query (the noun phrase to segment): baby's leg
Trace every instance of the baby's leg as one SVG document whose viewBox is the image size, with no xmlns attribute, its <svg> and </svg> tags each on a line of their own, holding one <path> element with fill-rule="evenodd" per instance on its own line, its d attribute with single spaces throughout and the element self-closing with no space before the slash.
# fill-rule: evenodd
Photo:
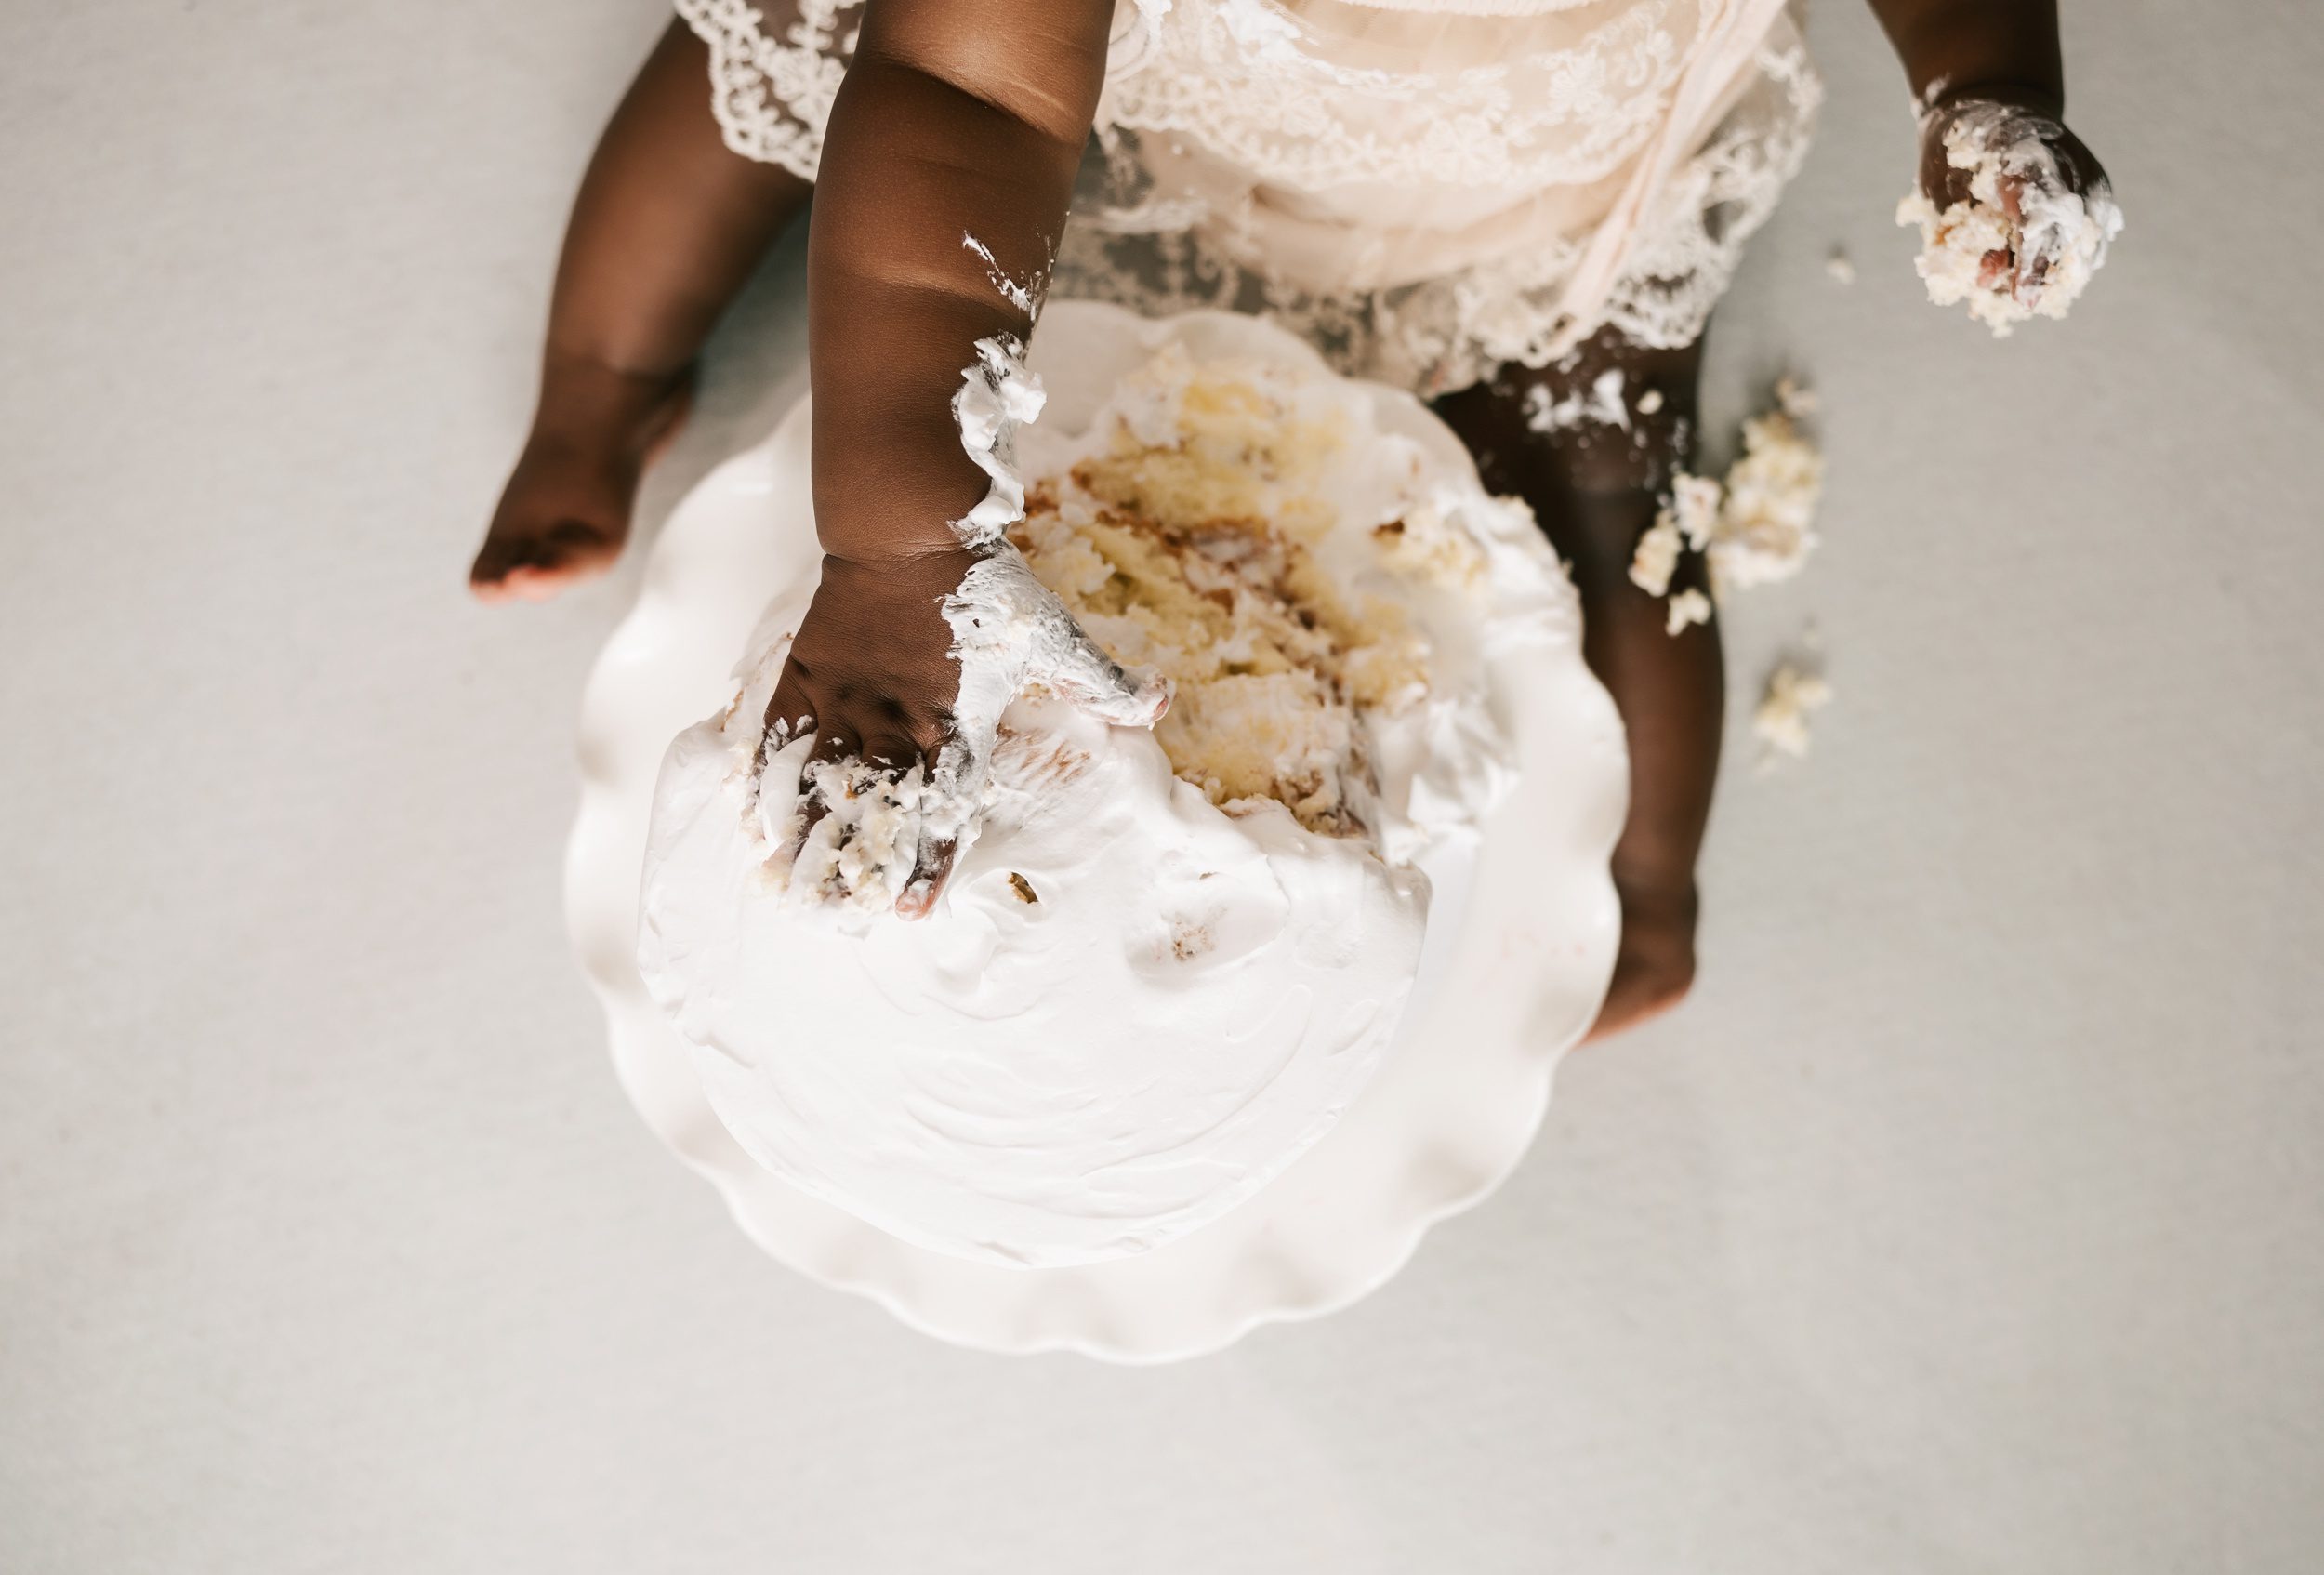
<svg viewBox="0 0 2324 1575">
<path fill-rule="evenodd" d="M 748 278 L 767 246 L 804 205 L 812 188 L 783 168 L 745 159 L 725 148 L 711 110 L 706 48 L 682 23 L 674 22 L 652 52 L 605 131 L 581 185 L 566 234 L 553 291 L 539 399 L 532 429 L 471 570 L 471 588 L 485 600 L 538 599 L 614 562 L 625 541 L 640 473 L 685 413 L 693 360 L 721 313 Z"/>
<path fill-rule="evenodd" d="M 1694 970 L 1695 866 L 1709 814 L 1721 742 L 1724 674 L 1716 621 L 1666 633 L 1666 602 L 1633 585 L 1628 575 L 1639 537 L 1652 523 L 1675 470 L 1689 462 L 1697 406 L 1699 344 L 1676 351 L 1646 350 L 1607 332 L 1587 342 L 1570 365 L 1535 371 L 1506 365 L 1493 379 L 1439 402 L 1437 409 L 1473 452 L 1488 487 L 1525 498 L 1570 569 L 1584 608 L 1584 655 L 1618 704 L 1630 739 L 1631 791 L 1629 817 L 1613 856 L 1613 873 L 1623 906 L 1623 938 L 1612 989 L 1595 1032 L 1610 1032 L 1677 1002 L 1691 984 Z M 1628 429 L 1588 413 L 1602 377 L 1619 370 Z M 1690 552 L 1672 579 L 1672 590 L 1705 585 L 1705 565 Z"/>
</svg>

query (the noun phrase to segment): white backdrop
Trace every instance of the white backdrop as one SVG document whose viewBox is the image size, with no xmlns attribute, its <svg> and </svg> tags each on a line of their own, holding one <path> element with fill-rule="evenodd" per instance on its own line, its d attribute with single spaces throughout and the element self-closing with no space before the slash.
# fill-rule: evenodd
<svg viewBox="0 0 2324 1575">
<path fill-rule="evenodd" d="M 2114 166 L 2132 229 L 2074 322 L 1999 344 L 1920 301 L 1891 210 L 1910 164 L 1902 87 L 1867 14 L 1827 0 L 1813 29 L 1833 90 L 1822 146 L 1716 330 L 1715 403 L 1727 415 L 1787 363 L 1821 385 L 1833 472 L 1823 551 L 1802 582 L 1742 601 L 1730 622 L 1737 729 L 1768 656 L 1814 618 L 1839 693 L 1808 768 L 1761 779 L 1736 750 L 1706 869 L 1705 977 L 1681 1016 L 1569 1064 L 1543 1140 L 1500 1198 L 1435 1234 L 1400 1281 L 1352 1313 L 1158 1373 L 957 1354 L 761 1261 L 636 1121 L 615 1088 L 556 912 L 576 689 L 636 571 L 549 608 L 477 609 L 459 578 L 523 423 L 553 245 L 588 143 L 660 20 L 645 0 L 115 3 L 0 7 L 0 473 L 8 497 L 0 638 L 0 1569 L 47 1573 L 602 1570 L 1289 1572 L 2308 1570 L 2324 1538 L 2324 1069 L 2317 1061 L 2320 416 L 2313 172 L 2324 30 L 2289 0 L 2076 7 L 2077 125 Z M 718 342 L 698 421 L 649 488 L 645 523 L 788 403 L 802 356 L 796 237 Z M 1863 274 L 1849 289 L 1822 270 L 1840 243 Z"/>
</svg>

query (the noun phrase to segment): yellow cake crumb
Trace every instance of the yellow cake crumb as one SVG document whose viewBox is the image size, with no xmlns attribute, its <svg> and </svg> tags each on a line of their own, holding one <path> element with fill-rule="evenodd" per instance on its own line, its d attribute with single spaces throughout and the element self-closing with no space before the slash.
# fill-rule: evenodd
<svg viewBox="0 0 2324 1575">
<path fill-rule="evenodd" d="M 1364 708 L 1395 708 L 1428 694 L 1428 643 L 1400 606 L 1351 589 L 1314 553 L 1340 522 L 1320 486 L 1327 465 L 1348 440 L 1336 424 L 1297 418 L 1261 378 L 1181 364 L 1157 367 L 1169 397 L 1116 422 L 1097 454 L 1028 487 L 1025 517 L 1010 534 L 1031 568 L 1097 640 L 1124 663 L 1157 668 L 1172 681 L 1177 697 L 1155 732 L 1176 774 L 1229 811 L 1261 799 L 1283 803 L 1307 829 L 1334 836 L 1364 833 L 1362 804 L 1373 787 L 1357 713 Z M 1420 510 L 1372 531 L 1378 562 L 1393 575 L 1458 586 L 1482 580 L 1486 559 L 1472 538 L 1429 510 Z"/>
</svg>

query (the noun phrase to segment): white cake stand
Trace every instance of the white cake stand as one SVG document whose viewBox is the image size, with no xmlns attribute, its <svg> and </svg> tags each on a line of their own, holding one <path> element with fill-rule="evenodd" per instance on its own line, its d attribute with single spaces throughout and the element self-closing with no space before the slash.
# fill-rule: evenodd
<svg viewBox="0 0 2324 1575">
<path fill-rule="evenodd" d="M 690 1052 L 648 1000 L 634 962 L 640 875 L 655 774 L 669 739 L 730 699 L 732 668 L 770 598 L 816 571 L 804 399 L 763 443 L 720 467 L 680 504 L 654 548 L 637 606 L 606 644 L 585 692 L 579 743 L 585 786 L 566 859 L 566 902 L 570 936 L 607 1013 L 616 1073 L 649 1127 L 679 1158 L 714 1184 L 746 1235 L 774 1258 L 819 1283 L 869 1296 L 912 1328 L 968 1346 L 1011 1354 L 1066 1349 L 1123 1362 L 1162 1362 L 1219 1349 L 1260 1323 L 1320 1316 L 1356 1301 L 1394 1276 L 1433 1223 L 1482 1199 L 1512 1171 L 1541 1119 L 1556 1062 L 1591 1021 L 1610 976 L 1619 930 L 1607 858 L 1625 812 L 1628 760 L 1612 702 L 1581 661 L 1578 604 L 1570 600 L 1555 643 L 1495 668 L 1494 700 L 1518 740 L 1524 785 L 1488 821 L 1469 891 L 1438 889 L 1422 985 L 1380 1073 L 1332 1130 L 1270 1185 L 1216 1222 L 1142 1256 L 1085 1266 L 1026 1270 L 971 1262 L 909 1245 L 760 1170 L 731 1138 L 703 1097 Z M 1051 394 L 1042 421 L 1077 431 L 1121 377 L 1173 336 L 1199 359 L 1231 354 L 1330 375 L 1303 343 L 1258 319 L 1206 311 L 1155 324 L 1096 303 L 1056 302 L 1045 313 L 1031 360 Z M 1449 430 L 1408 394 L 1375 389 L 1380 422 L 1462 470 L 1472 463 Z"/>
</svg>

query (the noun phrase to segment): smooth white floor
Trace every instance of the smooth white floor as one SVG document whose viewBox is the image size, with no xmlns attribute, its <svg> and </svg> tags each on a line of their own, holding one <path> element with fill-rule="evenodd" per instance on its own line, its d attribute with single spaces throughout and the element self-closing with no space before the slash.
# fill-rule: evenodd
<svg viewBox="0 0 2324 1575">
<path fill-rule="evenodd" d="M 637 1570 L 1168 1574 L 2310 1571 L 2324 1548 L 2324 1079 L 2317 1027 L 2324 659 L 2315 169 L 2324 27 L 2291 0 L 2071 7 L 2079 126 L 2112 164 L 2133 228 L 2075 321 L 2000 345 L 1921 303 L 1889 213 L 1909 167 L 1901 86 L 1860 7 L 1824 0 L 1813 27 L 1833 90 L 1821 148 L 1723 314 L 1714 381 L 1726 409 L 1786 363 L 1819 381 L 1833 472 L 1824 551 L 1802 581 L 1738 604 L 1729 634 L 1741 690 L 1813 618 L 1840 692 L 1809 768 L 1762 779 L 1737 756 L 1708 861 L 1704 981 L 1682 1016 L 1571 1063 L 1539 1146 L 1499 1198 L 1434 1235 L 1403 1279 L 1354 1312 L 1165 1372 L 957 1354 L 762 1262 L 634 1119 L 614 1085 L 556 911 L 576 688 L 635 572 L 548 609 L 479 610 L 459 577 L 522 427 L 551 251 L 580 162 L 659 18 L 647 0 L 344 6 L 312 0 L 0 7 L 0 470 L 7 504 L 0 652 L 0 1568 L 11 1575 Z M 648 520 L 792 397 L 802 352 L 794 246 L 720 340 L 701 418 L 650 491 Z M 1863 274 L 1844 289 L 1821 266 L 1840 243 Z"/>
</svg>

